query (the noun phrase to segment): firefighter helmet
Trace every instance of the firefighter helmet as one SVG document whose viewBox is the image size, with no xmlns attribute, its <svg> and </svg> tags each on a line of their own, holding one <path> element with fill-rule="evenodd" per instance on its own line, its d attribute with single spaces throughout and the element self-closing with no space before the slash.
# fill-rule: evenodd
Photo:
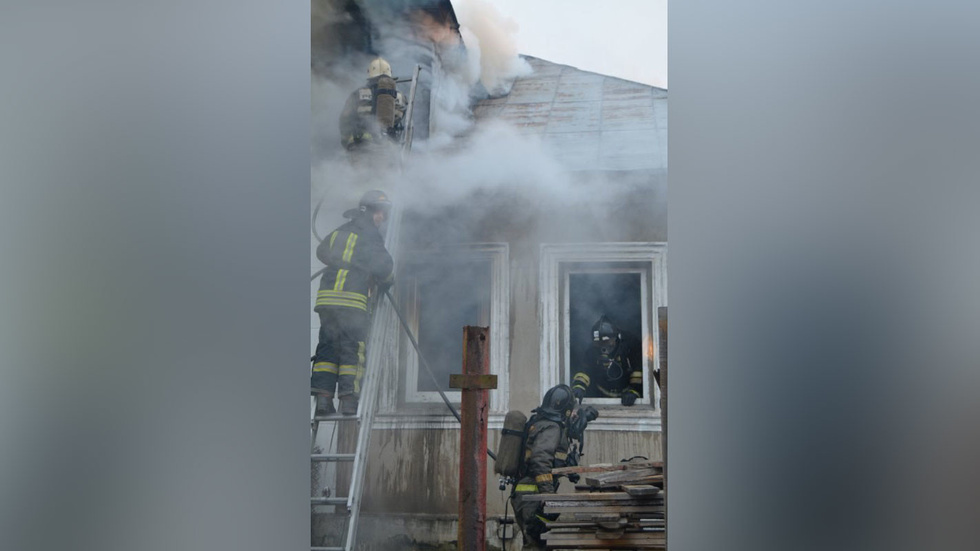
<svg viewBox="0 0 980 551">
<path fill-rule="evenodd" d="M 390 65 L 387 61 L 380 57 L 379 57 L 370 62 L 367 72 L 369 79 L 378 77 L 382 75 L 392 77 L 392 74 Z"/>
<path fill-rule="evenodd" d="M 359 204 L 359 209 L 362 211 L 390 210 L 392 204 L 383 190 L 371 190 L 364 193 L 361 198 Z"/>
<path fill-rule="evenodd" d="M 567 384 L 560 384 L 553 387 L 546 392 L 541 405 L 539 409 L 547 413 L 555 413 L 567 418 L 574 406 L 575 399 L 571 389 Z"/>
<path fill-rule="evenodd" d="M 619 329 L 608 319 L 606 315 L 602 315 L 595 323 L 592 328 L 593 341 L 597 343 L 607 339 L 612 339 L 619 340 L 621 337 Z"/>
</svg>

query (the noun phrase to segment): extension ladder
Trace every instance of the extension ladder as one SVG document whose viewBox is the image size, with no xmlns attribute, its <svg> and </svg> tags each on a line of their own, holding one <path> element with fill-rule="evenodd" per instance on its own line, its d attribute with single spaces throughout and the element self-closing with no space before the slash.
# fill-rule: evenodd
<svg viewBox="0 0 980 551">
<path fill-rule="evenodd" d="M 390 302 L 379 295 L 376 299 L 366 351 L 365 374 L 362 381 L 358 413 L 354 416 L 344 416 L 338 413 L 320 417 L 313 415 L 315 408 L 315 396 L 311 398 L 311 463 L 315 465 L 323 463 L 352 464 L 347 496 L 311 496 L 311 509 L 324 506 L 344 507 L 346 512 L 345 525 L 338 546 L 312 546 L 310 551 L 353 551 L 356 540 L 371 431 L 385 362 L 390 360 L 390 355 L 381 352 L 397 347 L 397 324 L 394 310 Z M 412 138 L 414 101 L 421 67 L 417 65 L 413 72 L 406 116 L 407 124 L 403 134 L 402 159 L 411 150 Z M 385 241 L 386 248 L 394 258 L 399 242 L 400 209 L 392 209 Z M 321 423 L 328 423 L 333 431 L 327 453 L 316 453 L 317 439 Z M 331 449 L 337 446 L 336 435 L 342 432 L 344 437 L 350 437 L 349 427 L 354 429 L 355 448 L 353 453 L 339 453 Z M 335 473 L 334 487 L 341 477 Z"/>
<path fill-rule="evenodd" d="M 311 497 L 311 507 L 330 505 L 336 508 L 344 507 L 346 511 L 345 527 L 338 546 L 328 547 L 311 547 L 311 551 L 353 551 L 356 538 L 373 420 L 377 407 L 383 371 L 392 360 L 389 352 L 397 346 L 397 326 L 392 306 L 389 301 L 378 300 L 375 306 L 369 338 L 366 344 L 366 364 L 357 414 L 353 416 L 344 416 L 339 413 L 321 417 L 311 415 L 311 461 L 314 465 L 319 463 L 352 464 L 347 496 L 333 496 Z M 322 422 L 330 425 L 333 431 L 326 453 L 315 453 L 319 429 Z M 336 436 L 339 432 L 345 441 L 356 440 L 353 453 L 335 451 L 339 446 Z M 389 230 L 385 245 L 392 252 L 397 245 L 397 232 Z M 391 228 L 396 228 L 400 215 L 396 209 L 392 214 Z M 315 411 L 315 399 L 311 399 L 311 412 Z M 336 475 L 334 487 L 341 477 Z"/>
</svg>

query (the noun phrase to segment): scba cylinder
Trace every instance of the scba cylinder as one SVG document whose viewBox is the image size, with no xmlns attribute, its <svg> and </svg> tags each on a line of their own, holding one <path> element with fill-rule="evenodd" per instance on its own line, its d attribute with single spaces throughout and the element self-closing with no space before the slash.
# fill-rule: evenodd
<svg viewBox="0 0 980 551">
<path fill-rule="evenodd" d="M 514 410 L 507 413 L 504 420 L 504 426 L 497 450 L 497 457 L 494 469 L 495 473 L 509 477 L 518 477 L 522 458 L 527 418 L 525 414 L 519 411 Z"/>
<path fill-rule="evenodd" d="M 383 129 L 388 130 L 395 124 L 396 112 L 396 97 L 397 93 L 395 81 L 390 77 L 383 76 L 378 79 L 376 86 L 376 116 Z"/>
</svg>

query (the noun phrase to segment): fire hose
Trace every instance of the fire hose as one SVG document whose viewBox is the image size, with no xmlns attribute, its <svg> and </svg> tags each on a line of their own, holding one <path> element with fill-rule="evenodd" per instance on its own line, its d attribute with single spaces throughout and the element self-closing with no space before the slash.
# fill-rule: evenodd
<svg viewBox="0 0 980 551">
<path fill-rule="evenodd" d="M 440 386 L 428 365 L 420 349 L 420 347 L 408 324 L 397 305 L 389 290 L 385 288 L 384 293 L 388 299 L 401 324 L 417 353 L 421 364 L 432 381 L 442 399 L 455 417 L 457 421 L 461 423 L 461 417 L 440 387 Z M 496 461 L 496 455 L 488 449 L 487 453 L 492 459 Z"/>
</svg>

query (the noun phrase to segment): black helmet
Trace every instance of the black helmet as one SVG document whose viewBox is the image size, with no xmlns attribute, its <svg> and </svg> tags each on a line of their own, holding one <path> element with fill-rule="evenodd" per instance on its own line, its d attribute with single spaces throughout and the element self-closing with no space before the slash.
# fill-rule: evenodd
<svg viewBox="0 0 980 551">
<path fill-rule="evenodd" d="M 392 204 L 383 191 L 379 190 L 370 190 L 363 194 L 359 203 L 359 210 L 364 211 L 389 210 Z"/>
<path fill-rule="evenodd" d="M 595 342 L 599 342 L 605 338 L 619 340 L 621 336 L 618 328 L 604 315 L 602 315 L 592 328 L 593 340 Z"/>
<path fill-rule="evenodd" d="M 575 400 L 571 388 L 565 384 L 560 384 L 553 387 L 546 392 L 541 405 L 539 409 L 543 412 L 557 414 L 566 418 L 573 408 Z"/>
</svg>

